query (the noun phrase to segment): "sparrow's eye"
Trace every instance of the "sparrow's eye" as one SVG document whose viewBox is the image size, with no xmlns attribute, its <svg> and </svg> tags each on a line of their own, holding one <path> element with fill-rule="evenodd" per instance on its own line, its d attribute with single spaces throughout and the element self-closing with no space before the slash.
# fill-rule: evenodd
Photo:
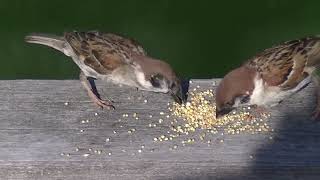
<svg viewBox="0 0 320 180">
<path fill-rule="evenodd" d="M 241 104 L 244 104 L 249 102 L 250 98 L 250 96 L 249 95 L 245 95 L 244 97 L 243 95 L 240 101 Z"/>
</svg>

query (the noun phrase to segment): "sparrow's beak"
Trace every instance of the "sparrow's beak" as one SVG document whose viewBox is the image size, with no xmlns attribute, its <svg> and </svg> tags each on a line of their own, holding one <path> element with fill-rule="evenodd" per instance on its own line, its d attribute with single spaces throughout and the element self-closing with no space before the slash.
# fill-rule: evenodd
<svg viewBox="0 0 320 180">
<path fill-rule="evenodd" d="M 216 113 L 216 118 L 218 118 L 222 117 L 222 116 L 227 114 L 233 110 L 233 108 L 222 108 L 221 110 L 217 110 Z"/>
<path fill-rule="evenodd" d="M 174 101 L 180 104 L 185 103 L 187 99 L 184 93 L 183 92 L 181 87 L 180 87 L 178 88 L 177 88 L 173 90 L 171 90 L 171 96 L 173 97 Z"/>
</svg>

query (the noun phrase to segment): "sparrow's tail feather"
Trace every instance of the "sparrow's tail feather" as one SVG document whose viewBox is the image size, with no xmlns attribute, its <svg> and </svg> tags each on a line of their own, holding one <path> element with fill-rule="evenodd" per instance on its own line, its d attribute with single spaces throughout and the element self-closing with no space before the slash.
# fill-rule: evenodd
<svg viewBox="0 0 320 180">
<path fill-rule="evenodd" d="M 25 37 L 25 41 L 29 43 L 32 43 L 44 45 L 51 47 L 57 50 L 62 52 L 68 56 L 70 56 L 69 49 L 66 47 L 68 47 L 67 43 L 63 37 L 53 35 L 43 34 L 32 34 Z"/>
</svg>

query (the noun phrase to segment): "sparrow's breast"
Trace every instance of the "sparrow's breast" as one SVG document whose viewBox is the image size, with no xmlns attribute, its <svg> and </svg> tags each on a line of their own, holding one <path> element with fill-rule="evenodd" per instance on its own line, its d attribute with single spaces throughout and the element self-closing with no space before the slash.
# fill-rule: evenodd
<svg viewBox="0 0 320 180">
<path fill-rule="evenodd" d="M 115 69 L 114 69 L 112 73 L 105 75 L 100 75 L 99 78 L 104 80 L 109 81 L 115 84 L 120 84 L 139 88 L 139 84 L 137 81 L 136 75 L 135 74 L 135 70 L 132 66 L 128 65 L 124 65 L 120 67 Z"/>
</svg>

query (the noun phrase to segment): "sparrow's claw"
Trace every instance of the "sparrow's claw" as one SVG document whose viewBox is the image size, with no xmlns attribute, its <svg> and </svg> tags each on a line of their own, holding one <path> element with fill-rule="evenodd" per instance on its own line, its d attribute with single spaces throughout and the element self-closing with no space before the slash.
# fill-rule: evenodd
<svg viewBox="0 0 320 180">
<path fill-rule="evenodd" d="M 88 94 L 92 101 L 99 107 L 103 109 L 104 108 L 111 109 L 109 110 L 114 110 L 115 108 L 112 104 L 112 102 L 108 100 L 104 101 L 106 100 L 102 100 L 96 95 L 91 91 L 89 91 Z"/>
<path fill-rule="evenodd" d="M 111 103 L 110 101 L 106 101 L 99 99 L 95 100 L 94 99 L 94 103 L 98 106 L 102 108 L 102 109 L 105 108 L 112 110 L 116 109 L 115 108 Z"/>
</svg>

